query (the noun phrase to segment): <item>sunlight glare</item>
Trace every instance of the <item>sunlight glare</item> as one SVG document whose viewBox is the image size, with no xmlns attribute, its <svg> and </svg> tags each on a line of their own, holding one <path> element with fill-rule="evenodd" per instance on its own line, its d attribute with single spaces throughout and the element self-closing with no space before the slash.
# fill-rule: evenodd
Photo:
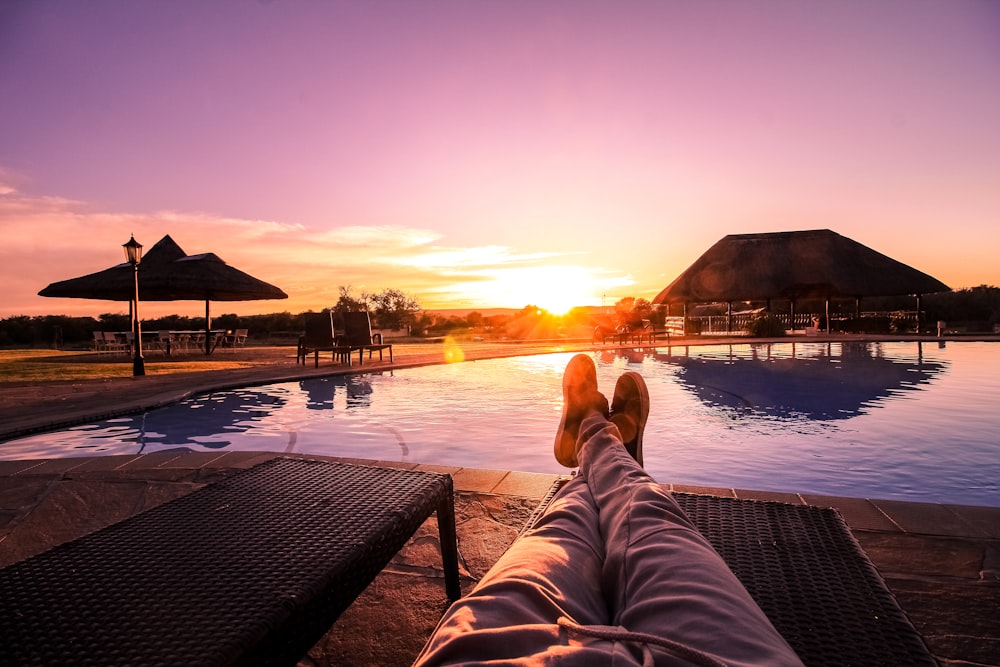
<svg viewBox="0 0 1000 667">
<path fill-rule="evenodd" d="M 522 307 L 529 304 L 537 306 L 555 315 L 563 315 L 576 306 L 593 305 L 600 291 L 597 281 L 590 270 L 584 267 L 565 265 L 522 267 L 504 269 L 495 273 L 492 279 L 478 284 L 476 299 L 484 303 L 501 303 L 511 307 Z"/>
</svg>

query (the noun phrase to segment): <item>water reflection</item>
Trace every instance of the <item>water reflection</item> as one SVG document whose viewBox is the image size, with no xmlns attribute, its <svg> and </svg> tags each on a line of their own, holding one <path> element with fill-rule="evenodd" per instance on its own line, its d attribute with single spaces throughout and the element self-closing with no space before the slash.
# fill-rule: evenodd
<svg viewBox="0 0 1000 667">
<path fill-rule="evenodd" d="M 198 396 L 180 403 L 187 408 L 184 412 L 171 408 L 153 410 L 134 418 L 135 439 L 139 444 L 138 453 L 143 452 L 147 446 L 159 449 L 193 444 L 213 449 L 221 449 L 233 443 L 225 434 L 246 432 L 259 422 L 283 407 L 288 401 L 282 392 L 243 389 L 238 391 L 215 392 Z"/>
<path fill-rule="evenodd" d="M 370 406 L 372 390 L 371 382 L 363 375 L 358 376 L 336 376 L 303 380 L 298 383 L 300 388 L 307 398 L 305 407 L 310 410 L 332 410 L 335 405 L 335 398 L 338 386 L 344 391 L 346 398 L 346 408 L 351 409 Z"/>
<path fill-rule="evenodd" d="M 905 391 L 918 390 L 948 368 L 945 362 L 924 360 L 920 352 L 914 361 L 883 358 L 877 345 L 861 343 L 844 343 L 837 346 L 813 346 L 778 355 L 771 345 L 752 346 L 738 353 L 731 347 L 728 353 L 692 357 L 670 353 L 654 355 L 657 360 L 679 366 L 678 381 L 683 388 L 692 392 L 708 406 L 728 408 L 739 413 L 764 415 L 785 419 L 801 418 L 820 421 L 850 418 L 867 412 L 881 401 Z"/>
</svg>

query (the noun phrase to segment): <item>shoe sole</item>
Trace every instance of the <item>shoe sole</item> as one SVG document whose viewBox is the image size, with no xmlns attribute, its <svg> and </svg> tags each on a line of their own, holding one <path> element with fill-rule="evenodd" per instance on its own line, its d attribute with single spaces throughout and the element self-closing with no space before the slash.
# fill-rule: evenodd
<svg viewBox="0 0 1000 667">
<path fill-rule="evenodd" d="M 596 366 L 590 356 L 579 354 L 573 357 L 567 365 L 563 377 L 563 406 L 562 415 L 554 442 L 554 454 L 557 461 L 565 467 L 574 468 L 578 466 L 578 461 L 576 455 L 576 442 L 580 424 L 584 414 L 570 415 L 571 403 L 569 399 L 571 386 L 576 379 L 582 377 L 593 384 L 595 391 L 597 386 Z"/>
<path fill-rule="evenodd" d="M 612 407 L 613 412 L 618 404 L 619 392 L 618 387 L 625 382 L 629 382 L 634 386 L 627 393 L 630 400 L 638 399 L 639 412 L 636 424 L 635 452 L 629 452 L 641 466 L 643 462 L 642 443 L 645 426 L 649 416 L 650 405 L 648 389 L 642 375 L 632 371 L 627 371 L 621 375 L 616 385 Z"/>
</svg>

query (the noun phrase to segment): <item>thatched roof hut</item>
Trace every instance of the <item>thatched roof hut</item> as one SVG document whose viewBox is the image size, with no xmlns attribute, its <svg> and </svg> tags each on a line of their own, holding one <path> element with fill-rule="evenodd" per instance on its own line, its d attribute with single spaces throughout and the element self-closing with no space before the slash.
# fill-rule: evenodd
<svg viewBox="0 0 1000 667">
<path fill-rule="evenodd" d="M 729 235 L 717 242 L 654 298 L 653 304 L 679 304 L 725 302 L 731 304 L 738 301 L 770 301 L 774 299 L 788 299 L 791 304 L 793 329 L 795 300 L 806 298 L 817 298 L 826 300 L 827 326 L 829 331 L 829 304 L 832 299 L 850 298 L 855 300 L 856 313 L 860 311 L 860 298 L 874 296 L 916 295 L 919 314 L 921 295 L 950 290 L 948 286 L 933 277 L 830 230 L 811 230 L 770 233 Z"/>
<path fill-rule="evenodd" d="M 764 300 L 778 298 L 860 298 L 868 296 L 917 295 L 948 291 L 949 287 L 933 277 L 830 230 L 813 230 L 754 234 L 728 235 L 715 244 L 654 298 L 655 304 Z"/>
</svg>

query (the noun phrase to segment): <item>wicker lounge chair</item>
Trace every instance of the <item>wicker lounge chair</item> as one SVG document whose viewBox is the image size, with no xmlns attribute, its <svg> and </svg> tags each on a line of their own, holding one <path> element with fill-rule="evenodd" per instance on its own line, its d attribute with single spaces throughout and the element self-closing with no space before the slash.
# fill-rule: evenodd
<svg viewBox="0 0 1000 667">
<path fill-rule="evenodd" d="M 437 513 L 446 594 L 452 601 L 460 595 L 452 478 L 445 474 L 302 459 L 277 458 L 123 521 L 0 570 L 0 665 L 247 665 L 295 665 L 432 513 Z"/>
<path fill-rule="evenodd" d="M 898 665 L 934 667 L 938 664 L 849 529 L 840 515 L 833 509 L 812 506 L 679 493 L 673 494 L 679 505 L 718 552 L 805 665 Z M 555 483 L 523 529 L 531 528 L 568 478 L 562 478 Z"/>
</svg>

